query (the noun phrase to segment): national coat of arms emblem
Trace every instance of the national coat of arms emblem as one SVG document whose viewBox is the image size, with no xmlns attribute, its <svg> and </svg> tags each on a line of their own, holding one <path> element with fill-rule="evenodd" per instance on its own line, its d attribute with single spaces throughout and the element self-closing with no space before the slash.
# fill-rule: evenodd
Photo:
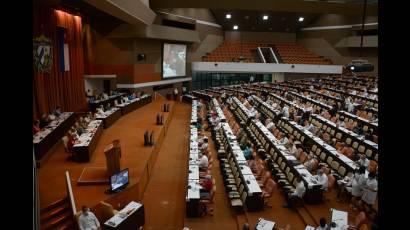
<svg viewBox="0 0 410 230">
<path fill-rule="evenodd" d="M 39 72 L 50 73 L 51 69 L 53 56 L 52 51 L 52 44 L 50 39 L 45 37 L 44 35 L 41 36 L 34 39 L 33 40 L 33 53 L 34 63 L 37 68 Z"/>
</svg>

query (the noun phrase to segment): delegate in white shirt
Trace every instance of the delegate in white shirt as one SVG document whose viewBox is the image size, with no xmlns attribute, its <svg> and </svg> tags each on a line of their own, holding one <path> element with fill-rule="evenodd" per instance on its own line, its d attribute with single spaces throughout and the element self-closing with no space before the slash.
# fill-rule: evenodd
<svg viewBox="0 0 410 230">
<path fill-rule="evenodd" d="M 79 220 L 79 224 L 80 230 L 97 230 L 100 226 L 100 224 L 98 220 L 92 212 L 87 212 L 87 215 L 83 213 L 80 215 Z"/>
<path fill-rule="evenodd" d="M 292 196 L 296 196 L 302 198 L 303 198 L 304 192 L 305 194 L 306 189 L 304 185 L 303 181 L 299 182 L 296 186 L 295 190 L 292 194 Z"/>
<path fill-rule="evenodd" d="M 326 174 L 324 173 L 320 176 L 319 174 L 314 176 L 317 180 L 319 185 L 321 185 L 323 190 L 327 191 L 328 183 L 328 179 Z"/>
<path fill-rule="evenodd" d="M 364 187 L 363 195 L 362 196 L 362 200 L 368 204 L 373 205 L 375 202 L 377 195 L 377 191 L 378 183 L 376 179 L 374 178 L 372 179 L 367 180 L 366 185 L 366 187 Z M 372 191 L 368 189 L 369 188 L 375 191 Z M 366 188 L 367 186 L 368 188 Z"/>
<path fill-rule="evenodd" d="M 207 168 L 208 166 L 208 157 L 207 159 L 206 155 L 202 155 L 201 159 L 200 157 L 199 166 L 201 168 Z"/>
</svg>

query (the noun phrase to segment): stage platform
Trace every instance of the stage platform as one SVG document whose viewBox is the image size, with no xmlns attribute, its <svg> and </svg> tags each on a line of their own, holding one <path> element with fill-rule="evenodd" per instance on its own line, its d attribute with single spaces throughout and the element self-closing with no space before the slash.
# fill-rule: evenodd
<svg viewBox="0 0 410 230">
<path fill-rule="evenodd" d="M 174 104 L 174 101 L 165 100 L 161 97 L 157 97 L 152 103 L 123 116 L 107 129 L 104 130 L 90 162 L 86 163 L 79 163 L 66 161 L 67 156 L 62 143 L 58 143 L 52 150 L 50 159 L 38 170 L 38 174 L 40 197 L 40 207 L 43 207 L 58 199 L 66 196 L 66 192 L 65 171 L 68 170 L 70 174 L 76 203 L 78 211 L 83 204 L 94 208 L 100 201 L 105 200 L 115 199 L 116 194 L 112 195 L 108 195 L 104 193 L 109 187 L 108 183 L 102 181 L 106 162 L 103 150 L 110 143 L 116 139 L 120 139 L 122 152 L 121 163 L 121 168 L 129 168 L 130 176 L 130 183 L 127 190 L 133 190 L 133 199 L 141 198 L 149 179 L 150 174 L 156 159 L 158 151 L 172 117 Z M 154 131 L 155 145 L 151 147 L 144 147 L 144 142 L 143 135 L 146 130 Z M 156 125 L 156 116 L 159 112 L 164 114 L 164 125 L 160 126 Z M 171 107 L 170 112 L 166 113 L 162 112 L 164 103 L 170 103 Z M 83 173 L 84 169 L 86 174 L 79 180 L 85 182 L 87 186 L 78 185 L 77 182 Z M 102 183 L 88 183 L 86 182 L 95 180 Z M 89 174 L 89 170 L 94 171 Z"/>
</svg>

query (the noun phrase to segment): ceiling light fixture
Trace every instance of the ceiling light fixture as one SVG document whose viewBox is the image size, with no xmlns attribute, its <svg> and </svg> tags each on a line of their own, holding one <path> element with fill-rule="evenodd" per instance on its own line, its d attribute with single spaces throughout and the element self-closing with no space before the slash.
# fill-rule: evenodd
<svg viewBox="0 0 410 230">
<path fill-rule="evenodd" d="M 239 29 L 238 28 L 238 25 L 234 25 L 233 28 L 235 30 Z"/>
<path fill-rule="evenodd" d="M 226 18 L 229 19 L 231 18 L 231 14 L 226 14 Z"/>
<path fill-rule="evenodd" d="M 268 20 L 268 15 L 264 15 L 263 18 L 263 20 Z"/>
<path fill-rule="evenodd" d="M 304 17 L 299 17 L 298 21 L 301 22 L 305 21 L 304 20 Z"/>
</svg>

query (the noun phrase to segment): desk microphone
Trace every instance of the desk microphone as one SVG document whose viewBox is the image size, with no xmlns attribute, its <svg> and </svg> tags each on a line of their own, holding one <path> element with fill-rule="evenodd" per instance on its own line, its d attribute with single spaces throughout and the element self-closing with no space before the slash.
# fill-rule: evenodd
<svg viewBox="0 0 410 230">
<path fill-rule="evenodd" d="M 248 180 L 245 181 L 247 182 L 245 183 L 250 184 L 250 181 Z"/>
</svg>

